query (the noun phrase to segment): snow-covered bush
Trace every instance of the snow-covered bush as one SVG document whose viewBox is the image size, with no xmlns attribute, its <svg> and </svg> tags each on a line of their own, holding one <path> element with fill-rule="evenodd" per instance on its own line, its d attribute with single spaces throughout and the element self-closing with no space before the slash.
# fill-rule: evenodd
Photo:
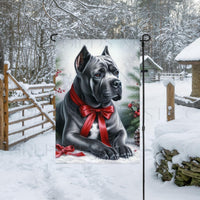
<svg viewBox="0 0 200 200">
<path fill-rule="evenodd" d="M 156 172 L 163 181 L 168 181 L 173 180 L 178 186 L 193 185 L 200 186 L 200 134 L 199 130 L 200 126 L 196 121 L 192 121 L 186 120 L 180 119 L 182 120 L 175 120 L 158 125 L 155 129 L 156 140 L 153 145 L 154 150 L 155 164 L 156 168 Z"/>
</svg>

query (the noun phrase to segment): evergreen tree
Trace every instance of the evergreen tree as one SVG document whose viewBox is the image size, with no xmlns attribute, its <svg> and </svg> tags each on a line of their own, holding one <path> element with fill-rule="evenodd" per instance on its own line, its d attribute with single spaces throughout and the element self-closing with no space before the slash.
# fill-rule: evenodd
<svg viewBox="0 0 200 200">
<path fill-rule="evenodd" d="M 124 108 L 121 114 L 121 117 L 123 124 L 127 131 L 129 137 L 134 137 L 135 141 L 135 144 L 139 145 L 138 142 L 139 127 L 140 121 L 140 106 L 139 102 L 140 96 L 140 75 L 139 68 L 134 67 L 133 70 L 133 72 L 128 73 L 128 75 L 132 81 L 136 83 L 135 85 L 131 85 L 127 86 L 127 89 L 129 89 L 131 93 L 128 98 L 130 99 L 130 102 L 125 103 L 123 104 Z"/>
</svg>

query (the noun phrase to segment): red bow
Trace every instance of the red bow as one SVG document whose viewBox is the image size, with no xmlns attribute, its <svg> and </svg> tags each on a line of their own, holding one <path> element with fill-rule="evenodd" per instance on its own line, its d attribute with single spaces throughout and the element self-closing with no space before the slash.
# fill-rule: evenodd
<svg viewBox="0 0 200 200">
<path fill-rule="evenodd" d="M 92 108 L 91 106 L 87 105 L 79 98 L 74 89 L 73 84 L 70 91 L 70 96 L 74 103 L 78 105 L 80 110 L 80 112 L 83 117 L 87 117 L 87 118 L 81 130 L 80 134 L 83 136 L 87 137 L 97 114 L 98 114 L 98 121 L 100 133 L 101 141 L 108 146 L 111 146 L 109 141 L 108 134 L 105 121 L 104 118 L 109 119 L 114 111 L 114 106 L 109 106 L 105 108 Z"/>
<path fill-rule="evenodd" d="M 85 156 L 86 155 L 82 152 L 76 153 L 71 153 L 74 152 L 75 149 L 74 146 L 71 145 L 64 147 L 58 144 L 56 144 L 56 150 L 57 148 L 56 154 L 56 158 L 58 158 L 62 155 L 65 154 L 63 155 L 68 155 L 79 156 L 77 157 L 81 156 Z"/>
</svg>

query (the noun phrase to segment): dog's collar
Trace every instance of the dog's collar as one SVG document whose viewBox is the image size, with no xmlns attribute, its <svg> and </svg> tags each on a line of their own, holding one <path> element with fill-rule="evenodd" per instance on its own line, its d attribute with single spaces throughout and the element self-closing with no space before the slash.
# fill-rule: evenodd
<svg viewBox="0 0 200 200">
<path fill-rule="evenodd" d="M 100 133 L 101 141 L 108 146 L 111 146 L 109 141 L 108 134 L 106 126 L 105 119 L 103 118 L 109 119 L 114 111 L 114 106 L 109 106 L 105 108 L 94 108 L 90 106 L 85 104 L 86 103 L 82 101 L 75 91 L 73 84 L 70 91 L 70 97 L 75 104 L 79 106 L 79 109 L 82 117 L 87 117 L 80 132 L 81 135 L 87 137 L 97 114 L 98 114 L 98 119 L 99 129 Z"/>
</svg>

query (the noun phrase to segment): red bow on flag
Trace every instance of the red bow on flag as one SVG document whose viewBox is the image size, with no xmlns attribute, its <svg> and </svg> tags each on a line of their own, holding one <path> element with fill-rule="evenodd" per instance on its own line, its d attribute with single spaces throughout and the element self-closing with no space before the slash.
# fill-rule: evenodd
<svg viewBox="0 0 200 200">
<path fill-rule="evenodd" d="M 79 156 L 84 156 L 86 155 L 82 152 L 76 153 L 71 153 L 74 152 L 75 149 L 73 145 L 71 145 L 64 147 L 58 144 L 56 144 L 56 150 L 57 148 L 56 154 L 56 158 L 58 158 L 62 155 L 69 155 L 81 157 Z"/>
<path fill-rule="evenodd" d="M 108 146 L 111 146 L 109 141 L 108 134 L 105 121 L 104 118 L 109 119 L 114 111 L 114 106 L 109 106 L 105 108 L 94 108 L 90 106 L 85 104 L 79 97 L 76 93 L 74 89 L 73 84 L 70 91 L 70 96 L 73 102 L 79 106 L 80 112 L 83 117 L 87 117 L 87 118 L 81 130 L 80 134 L 83 136 L 87 137 L 97 114 L 98 114 L 98 122 L 101 140 L 102 142 Z"/>
</svg>

